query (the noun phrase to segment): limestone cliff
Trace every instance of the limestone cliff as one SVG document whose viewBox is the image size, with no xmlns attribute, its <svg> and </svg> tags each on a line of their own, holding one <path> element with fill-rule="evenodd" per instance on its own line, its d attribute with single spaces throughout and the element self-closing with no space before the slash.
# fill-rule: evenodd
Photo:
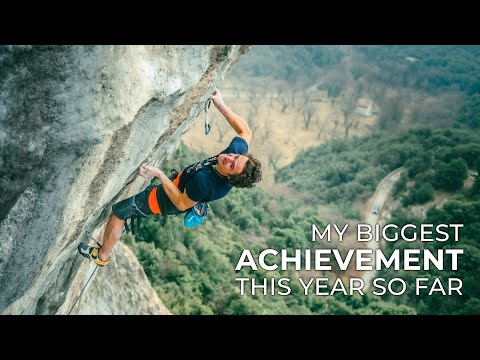
<svg viewBox="0 0 480 360">
<path fill-rule="evenodd" d="M 88 279 L 85 275 L 90 276 L 95 270 L 95 265 L 90 262 L 85 261 L 72 284 L 65 304 L 61 307 L 58 313 L 68 314 L 72 308 L 71 314 L 92 315 L 108 314 L 121 315 L 154 315 L 171 314 L 160 299 L 148 280 L 141 265 L 131 250 L 124 243 L 119 242 L 112 253 L 111 259 L 108 266 L 97 269 L 93 279 L 74 307 L 73 305 L 81 289 Z"/>
<path fill-rule="evenodd" d="M 113 203 L 137 192 L 146 186 L 144 179 L 136 176 L 138 166 L 143 162 L 161 167 L 199 113 L 209 95 L 218 87 L 231 63 L 235 62 L 243 49 L 239 46 L 212 46 L 190 45 L 182 46 L 0 46 L 0 314 L 63 314 L 68 312 L 93 268 L 77 254 L 76 248 L 79 242 L 99 237 Z M 97 271 L 98 275 L 75 308 L 74 313 L 169 313 L 148 283 L 132 254 L 120 244 L 114 251 L 112 264 Z"/>
</svg>

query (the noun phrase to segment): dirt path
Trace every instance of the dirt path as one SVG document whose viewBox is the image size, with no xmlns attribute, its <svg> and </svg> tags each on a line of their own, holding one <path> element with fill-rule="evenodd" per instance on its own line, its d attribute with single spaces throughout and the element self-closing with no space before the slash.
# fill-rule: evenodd
<svg viewBox="0 0 480 360">
<path fill-rule="evenodd" d="M 374 228 L 377 223 L 381 226 L 383 225 L 382 210 L 388 197 L 392 192 L 395 184 L 400 177 L 403 167 L 401 167 L 388 174 L 378 185 L 375 193 L 370 201 L 365 217 L 365 223 L 368 224 Z M 370 287 L 371 283 L 375 276 L 376 270 L 364 272 L 363 279 L 365 283 L 366 290 Z M 367 242 L 367 247 L 373 250 L 372 259 L 372 264 L 375 265 L 375 250 L 379 248 L 379 242 L 373 241 L 374 240 Z M 372 212 L 374 206 L 378 206 L 379 210 L 377 215 Z"/>
</svg>

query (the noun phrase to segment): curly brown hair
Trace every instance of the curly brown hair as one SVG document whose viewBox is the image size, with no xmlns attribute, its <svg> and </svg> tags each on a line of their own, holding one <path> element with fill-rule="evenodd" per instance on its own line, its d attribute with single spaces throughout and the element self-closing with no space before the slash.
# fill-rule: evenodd
<svg viewBox="0 0 480 360">
<path fill-rule="evenodd" d="M 232 185 L 238 188 L 251 188 L 255 186 L 255 183 L 259 182 L 262 178 L 261 163 L 258 159 L 254 158 L 252 154 L 243 154 L 248 157 L 248 159 L 243 170 L 240 174 L 232 175 L 230 176 L 229 181 Z"/>
</svg>

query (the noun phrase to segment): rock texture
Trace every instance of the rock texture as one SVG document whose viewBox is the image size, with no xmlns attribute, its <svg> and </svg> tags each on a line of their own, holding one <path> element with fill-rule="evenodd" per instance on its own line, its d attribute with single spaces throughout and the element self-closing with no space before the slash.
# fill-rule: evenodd
<svg viewBox="0 0 480 360">
<path fill-rule="evenodd" d="M 87 260 L 73 282 L 65 305 L 59 309 L 59 313 L 68 314 L 72 308 L 71 314 L 90 315 L 102 315 L 106 314 L 119 315 L 158 315 L 171 314 L 160 299 L 148 280 L 141 265 L 131 250 L 120 241 L 112 255 L 108 266 L 97 269 L 93 279 L 87 286 L 77 304 L 73 305 L 81 289 L 85 286 L 88 279 L 83 273 L 89 276 L 95 271 L 96 266 Z"/>
<path fill-rule="evenodd" d="M 201 110 L 205 101 L 222 80 L 229 66 L 236 61 L 243 48 L 239 46 L 189 46 L 0 46 L 0 238 L 0 314 L 52 314 L 68 312 L 85 277 L 90 275 L 83 258 L 77 255 L 76 248 L 79 242 L 98 237 L 114 203 L 144 188 L 147 183 L 135 175 L 138 167 L 143 162 L 160 167 L 178 145 L 182 134 L 186 132 Z M 134 260 L 125 258 L 107 270 L 109 279 L 104 281 L 104 294 L 101 286 L 93 283 L 86 299 L 100 304 L 97 311 L 83 302 L 78 308 L 80 313 L 138 313 L 169 313 L 159 302 L 156 311 L 153 304 L 137 304 L 149 297 L 145 289 L 120 291 L 125 280 L 122 274 L 140 272 L 132 268 Z M 118 259 L 126 250 L 119 246 L 114 252 Z"/>
</svg>

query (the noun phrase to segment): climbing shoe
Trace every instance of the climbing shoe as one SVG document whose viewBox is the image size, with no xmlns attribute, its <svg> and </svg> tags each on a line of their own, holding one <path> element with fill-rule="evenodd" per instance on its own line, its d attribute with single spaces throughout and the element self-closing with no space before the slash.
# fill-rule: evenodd
<svg viewBox="0 0 480 360">
<path fill-rule="evenodd" d="M 100 260 L 99 255 L 99 253 L 100 247 L 95 247 L 89 246 L 83 242 L 78 245 L 78 250 L 79 252 L 82 256 L 91 260 L 95 263 L 100 266 L 104 266 L 108 264 L 108 260 L 104 261 Z"/>
</svg>

